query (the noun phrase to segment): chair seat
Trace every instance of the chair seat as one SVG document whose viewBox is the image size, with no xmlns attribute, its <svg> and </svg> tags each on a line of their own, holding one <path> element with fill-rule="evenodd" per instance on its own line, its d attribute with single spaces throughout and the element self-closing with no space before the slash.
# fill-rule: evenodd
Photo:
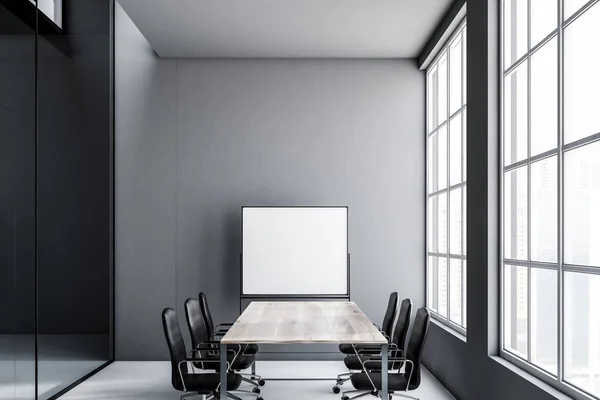
<svg viewBox="0 0 600 400">
<path fill-rule="evenodd" d="M 252 365 L 255 360 L 255 356 L 251 355 L 238 355 L 233 362 L 232 369 L 235 370 L 242 370 L 248 368 Z M 203 363 L 205 369 L 220 371 L 220 361 L 219 357 L 209 357 Z M 202 369 L 202 364 L 197 362 L 193 364 L 195 368 Z M 234 356 L 233 354 L 228 354 L 228 363 L 232 361 Z"/>
<path fill-rule="evenodd" d="M 344 362 L 345 366 L 350 370 L 362 370 L 363 368 L 361 362 L 368 360 L 366 359 L 375 358 L 371 356 L 360 356 L 360 358 L 354 355 L 345 357 Z M 381 371 L 381 361 L 370 361 L 366 366 L 368 370 L 375 371 Z M 396 370 L 402 368 L 403 362 L 395 361 L 388 361 L 388 369 L 392 369 Z M 376 358 L 380 360 L 380 356 Z"/>
<path fill-rule="evenodd" d="M 402 373 L 388 373 L 388 391 L 404 391 L 407 387 L 407 377 Z M 354 388 L 358 390 L 372 390 L 373 386 L 366 373 L 362 372 L 351 375 L 351 382 Z M 381 381 L 383 375 L 379 372 L 371 372 L 369 375 L 377 390 L 381 390 L 382 385 Z"/>
<path fill-rule="evenodd" d="M 371 344 L 355 344 L 356 350 L 363 350 L 363 354 L 380 354 L 382 350 L 378 349 L 377 349 L 365 351 L 365 347 L 372 347 L 375 345 Z M 355 351 L 352 345 L 353 344 L 340 344 L 339 347 L 340 352 L 347 355 L 355 355 Z"/>
<path fill-rule="evenodd" d="M 220 383 L 220 375 L 216 373 L 202 373 L 198 374 L 189 374 L 184 377 L 186 391 L 194 392 L 198 392 L 202 394 L 209 394 L 216 389 Z M 238 389 L 242 381 L 242 377 L 238 374 L 229 373 L 227 376 L 227 390 L 234 390 Z"/>
</svg>

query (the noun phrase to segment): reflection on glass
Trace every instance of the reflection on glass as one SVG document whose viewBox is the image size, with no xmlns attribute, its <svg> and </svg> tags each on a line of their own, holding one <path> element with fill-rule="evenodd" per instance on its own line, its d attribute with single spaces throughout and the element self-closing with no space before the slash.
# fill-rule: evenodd
<svg viewBox="0 0 600 400">
<path fill-rule="evenodd" d="M 438 271 L 437 278 L 438 282 L 437 299 L 437 310 L 440 315 L 447 318 L 448 316 L 448 265 L 447 258 L 443 258 L 439 257 L 438 260 Z"/>
<path fill-rule="evenodd" d="M 557 12 L 558 14 L 557 0 L 531 0 L 531 46 L 532 48 L 557 28 Z"/>
<path fill-rule="evenodd" d="M 527 32 L 528 10 L 528 5 L 526 0 L 507 0 L 503 2 L 504 8 L 503 12 L 504 28 L 504 59 L 505 68 L 509 67 L 522 56 L 527 52 Z"/>
<path fill-rule="evenodd" d="M 527 338 L 528 324 L 528 302 L 527 298 L 528 288 L 528 275 L 527 268 L 518 266 L 505 265 L 504 270 L 504 345 L 505 349 L 517 354 L 524 358 L 527 358 L 528 337 Z"/>
<path fill-rule="evenodd" d="M 564 0 L 564 17 L 565 21 L 567 19 L 589 2 L 589 0 Z"/>
<path fill-rule="evenodd" d="M 428 94 L 427 92 L 428 100 L 427 98 L 428 106 L 428 132 L 432 131 L 438 126 L 437 122 L 438 118 L 437 114 L 438 90 L 438 78 L 437 65 L 434 65 L 428 74 Z"/>
<path fill-rule="evenodd" d="M 527 131 L 528 127 L 527 114 L 528 103 L 527 86 L 527 61 L 519 66 L 504 79 L 504 143 L 505 165 L 509 165 L 527 158 Z"/>
<path fill-rule="evenodd" d="M 597 71 L 597 67 L 600 63 L 600 51 L 597 51 L 600 34 L 600 4 L 596 4 L 566 28 L 564 35 L 564 128 L 565 143 L 569 143 L 574 141 L 600 132 L 600 81 L 600 75 Z"/>
<path fill-rule="evenodd" d="M 557 48 L 557 40 L 555 37 L 532 55 L 531 64 L 531 157 L 557 147 L 558 139 L 558 135 L 557 131 L 558 121 L 557 101 L 558 97 L 558 80 L 557 65 L 558 61 Z"/>
<path fill-rule="evenodd" d="M 429 251 L 437 253 L 445 253 L 447 250 L 447 194 L 443 192 L 443 194 L 435 196 L 429 199 Z"/>
<path fill-rule="evenodd" d="M 448 144 L 447 129 L 447 125 L 444 125 L 434 134 L 428 138 L 428 181 L 429 193 L 432 193 L 447 187 L 448 152 L 447 148 Z"/>
<path fill-rule="evenodd" d="M 557 337 L 558 310 L 557 305 L 558 294 L 557 289 L 557 272 L 554 270 L 532 268 L 531 273 L 531 362 L 541 368 L 554 375 L 557 375 L 557 350 L 558 346 Z"/>
<path fill-rule="evenodd" d="M 600 148 L 600 141 L 566 152 L 564 158 L 564 230 L 565 262 L 569 264 L 584 265 L 600 267 Z"/>
<path fill-rule="evenodd" d="M 463 202 L 463 206 L 462 221 L 463 219 L 462 228 L 462 233 L 463 237 L 462 242 L 462 254 L 465 255 L 467 254 L 467 187 L 463 185 L 463 197 L 462 195 Z"/>
<path fill-rule="evenodd" d="M 557 258 L 557 217 L 558 213 L 557 200 L 557 178 L 558 174 L 557 165 L 557 157 L 555 156 L 531 164 L 531 258 L 534 261 L 551 262 L 556 262 Z"/>
<path fill-rule="evenodd" d="M 462 53 L 462 36 L 459 34 L 450 45 L 450 114 L 452 114 L 458 110 L 462 104 L 462 61 L 463 60 Z"/>
<path fill-rule="evenodd" d="M 462 116 L 457 114 L 450 122 L 449 144 L 450 148 L 450 185 L 452 186 L 462 182 Z"/>
<path fill-rule="evenodd" d="M 438 125 L 443 123 L 448 117 L 448 97 L 448 64 L 447 53 L 444 53 L 438 62 Z"/>
<path fill-rule="evenodd" d="M 450 193 L 450 205 L 449 212 L 450 224 L 449 228 L 450 238 L 450 253 L 454 255 L 460 255 L 462 252 L 462 188 L 452 189 Z"/>
<path fill-rule="evenodd" d="M 527 166 L 525 166 L 505 173 L 504 194 L 504 246 L 505 258 L 510 259 L 514 259 L 527 260 L 528 213 L 527 208 Z"/>
<path fill-rule="evenodd" d="M 0 5 L 0 399 L 34 400 L 35 396 L 35 257 L 35 197 L 35 108 L 36 104 L 35 89 L 35 32 L 7 9 Z M 35 19 L 34 9 L 30 17 Z"/>
<path fill-rule="evenodd" d="M 450 259 L 450 278 L 449 282 L 450 300 L 449 309 L 450 307 L 449 319 L 459 325 L 462 325 L 462 310 L 463 302 L 462 295 L 463 291 L 462 289 L 463 281 L 461 260 L 455 259 Z"/>
<path fill-rule="evenodd" d="M 600 275 L 590 275 L 565 271 L 564 276 L 564 377 L 567 382 L 595 396 L 600 397 Z"/>
</svg>

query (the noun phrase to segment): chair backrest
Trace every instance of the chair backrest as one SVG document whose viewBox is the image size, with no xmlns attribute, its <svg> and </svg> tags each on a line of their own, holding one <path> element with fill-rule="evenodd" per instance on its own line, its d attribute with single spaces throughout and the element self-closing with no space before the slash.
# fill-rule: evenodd
<svg viewBox="0 0 600 400">
<path fill-rule="evenodd" d="M 393 325 L 396 317 L 397 308 L 398 304 L 398 293 L 394 292 L 390 294 L 388 304 L 381 328 L 387 335 L 391 337 L 393 329 Z"/>
<path fill-rule="evenodd" d="M 204 292 L 199 292 L 199 299 L 202 315 L 203 316 L 206 328 L 208 331 L 211 339 L 213 338 L 214 328 L 214 323 L 210 311 L 207 298 Z"/>
<path fill-rule="evenodd" d="M 421 363 L 422 355 L 426 340 L 430 321 L 430 316 L 429 311 L 425 308 L 420 308 L 417 312 L 413 328 L 406 351 L 406 358 L 412 361 L 414 365 L 407 364 L 407 367 L 405 372 L 407 379 L 412 369 L 412 374 L 410 378 L 409 389 L 413 390 L 419 387 L 421 379 Z"/>
<path fill-rule="evenodd" d="M 186 319 L 190 333 L 193 349 L 197 348 L 198 345 L 211 339 L 208 330 L 207 330 L 204 318 L 202 314 L 200 302 L 198 299 L 190 298 L 185 301 L 185 309 Z M 207 350 L 205 350 L 200 352 L 201 358 L 207 358 Z"/>
<path fill-rule="evenodd" d="M 169 349 L 171 358 L 172 376 L 172 385 L 177 390 L 183 390 L 183 383 L 178 368 L 180 362 L 186 359 L 186 350 L 184 341 L 180 329 L 176 312 L 171 308 L 165 308 L 162 313 L 162 318 L 163 328 Z M 181 367 L 182 375 L 187 376 L 187 365 L 185 362 Z"/>
<path fill-rule="evenodd" d="M 396 346 L 404 352 L 406 344 L 406 340 L 407 334 L 411 319 L 412 311 L 412 301 L 409 299 L 404 299 L 401 303 L 398 314 L 398 318 L 396 324 L 392 341 Z"/>
</svg>

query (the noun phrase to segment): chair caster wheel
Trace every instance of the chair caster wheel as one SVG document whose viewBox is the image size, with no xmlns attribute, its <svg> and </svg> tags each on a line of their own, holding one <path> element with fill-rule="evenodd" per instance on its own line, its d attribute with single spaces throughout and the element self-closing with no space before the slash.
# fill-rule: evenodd
<svg viewBox="0 0 600 400">
<path fill-rule="evenodd" d="M 347 396 L 342 396 L 342 398 L 340 399 L 345 400 L 349 400 L 349 397 Z"/>
<path fill-rule="evenodd" d="M 338 386 L 334 386 L 332 389 L 332 392 L 335 394 L 339 394 L 340 392 L 340 388 Z"/>
<path fill-rule="evenodd" d="M 336 383 L 338 386 L 343 385 L 344 381 L 342 379 L 338 379 Z"/>
<path fill-rule="evenodd" d="M 263 379 L 260 379 L 258 382 L 259 386 L 264 386 L 266 383 L 267 382 Z"/>
<path fill-rule="evenodd" d="M 263 398 L 259 396 L 259 397 L 256 398 L 256 400 L 263 400 Z"/>
<path fill-rule="evenodd" d="M 252 389 L 252 392 L 258 394 L 262 393 L 261 392 L 260 388 L 256 387 Z"/>
</svg>

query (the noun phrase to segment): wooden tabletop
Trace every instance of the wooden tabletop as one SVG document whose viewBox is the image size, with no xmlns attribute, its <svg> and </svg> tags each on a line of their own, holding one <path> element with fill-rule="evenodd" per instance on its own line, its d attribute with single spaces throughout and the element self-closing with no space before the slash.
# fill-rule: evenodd
<svg viewBox="0 0 600 400">
<path fill-rule="evenodd" d="M 274 302 L 252 302 L 240 316 L 221 341 L 222 344 L 251 343 L 367 343 L 380 344 L 387 343 L 386 339 L 354 302 L 320 301 L 298 302 L 286 301 Z"/>
</svg>

